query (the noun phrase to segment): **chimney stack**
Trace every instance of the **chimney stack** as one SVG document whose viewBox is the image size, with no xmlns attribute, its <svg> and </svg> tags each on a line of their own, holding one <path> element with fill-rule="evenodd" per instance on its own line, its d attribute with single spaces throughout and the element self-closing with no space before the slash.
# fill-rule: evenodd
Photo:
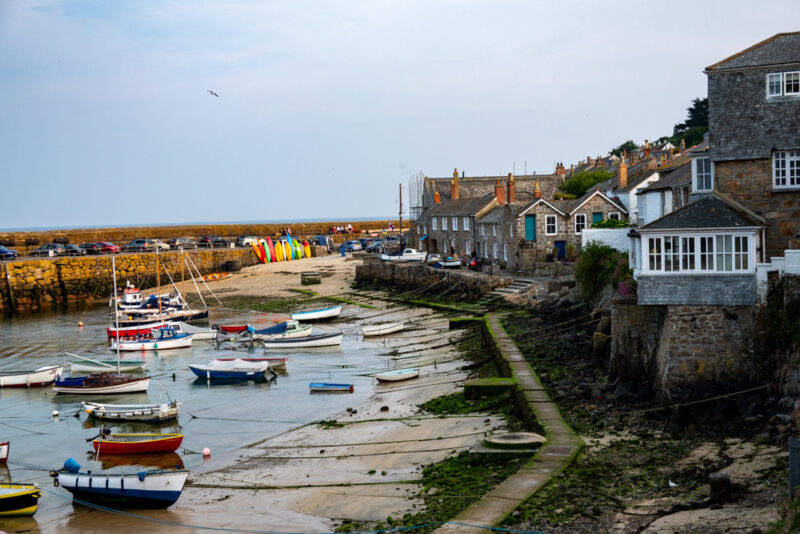
<svg viewBox="0 0 800 534">
<path fill-rule="evenodd" d="M 509 203 L 513 203 L 516 199 L 515 194 L 515 182 L 513 173 L 508 173 L 507 194 L 507 199 Z"/>
<path fill-rule="evenodd" d="M 651 150 L 650 147 L 649 142 L 646 138 L 645 142 L 644 153 L 644 159 L 646 159 L 650 157 Z"/>
<path fill-rule="evenodd" d="M 434 195 L 434 203 L 436 204 L 440 204 L 441 202 L 440 194 L 437 190 Z"/>
<path fill-rule="evenodd" d="M 505 193 L 505 188 L 500 184 L 499 180 L 496 180 L 496 184 L 495 189 L 497 203 L 502 206 L 506 204 Z"/>
<path fill-rule="evenodd" d="M 539 181 L 535 181 L 534 199 L 539 199 L 542 197 L 542 193 L 540 189 Z"/>
<path fill-rule="evenodd" d="M 557 163 L 555 173 L 560 176 L 564 177 L 566 173 L 565 168 L 562 163 Z"/>
<path fill-rule="evenodd" d="M 451 200 L 459 200 L 459 173 L 456 167 L 453 172 L 453 178 L 450 184 L 450 196 Z"/>
<path fill-rule="evenodd" d="M 619 188 L 621 189 L 626 187 L 627 183 L 627 166 L 624 155 L 621 159 L 619 167 Z"/>
<path fill-rule="evenodd" d="M 684 155 L 686 152 L 686 148 L 685 139 L 681 139 L 680 147 L 680 151 L 681 155 Z"/>
</svg>

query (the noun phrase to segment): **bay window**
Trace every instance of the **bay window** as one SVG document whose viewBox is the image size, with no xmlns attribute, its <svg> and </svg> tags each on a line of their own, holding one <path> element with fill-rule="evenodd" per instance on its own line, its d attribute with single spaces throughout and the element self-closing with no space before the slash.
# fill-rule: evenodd
<svg viewBox="0 0 800 534">
<path fill-rule="evenodd" d="M 660 236 L 647 238 L 646 261 L 647 271 L 651 273 L 675 273 L 679 272 L 696 273 L 752 272 L 753 262 L 750 258 L 750 236 L 726 234 L 724 235 L 692 236 Z"/>
</svg>

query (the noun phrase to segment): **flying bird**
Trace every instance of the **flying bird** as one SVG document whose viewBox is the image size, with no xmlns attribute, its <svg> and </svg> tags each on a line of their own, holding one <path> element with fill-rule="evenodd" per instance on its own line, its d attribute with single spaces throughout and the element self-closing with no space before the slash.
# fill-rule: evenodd
<svg viewBox="0 0 800 534">
<path fill-rule="evenodd" d="M 213 91 L 211 90 L 207 90 L 210 94 L 216 97 L 219 97 L 219 95 Z"/>
</svg>

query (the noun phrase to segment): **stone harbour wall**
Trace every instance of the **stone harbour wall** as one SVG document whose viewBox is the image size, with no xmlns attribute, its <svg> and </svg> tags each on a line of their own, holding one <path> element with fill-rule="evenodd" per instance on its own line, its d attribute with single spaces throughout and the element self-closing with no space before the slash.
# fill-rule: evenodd
<svg viewBox="0 0 800 534">
<path fill-rule="evenodd" d="M 25 313 L 67 308 L 71 305 L 107 300 L 113 291 L 112 256 L 85 256 L 81 257 L 66 257 L 7 262 L 0 265 L 0 313 Z M 127 279 L 141 288 L 154 287 L 156 283 L 155 254 L 121 254 L 116 257 L 116 268 L 118 291 L 122 290 Z M 229 261 L 238 261 L 241 266 L 253 265 L 259 262 L 251 248 L 235 249 L 205 249 L 186 252 L 202 274 L 225 270 Z M 164 266 L 177 283 L 181 278 L 181 267 L 178 252 L 159 253 L 162 287 L 170 282 L 164 270 Z"/>
<path fill-rule="evenodd" d="M 510 283 L 510 279 L 501 277 L 454 270 L 436 269 L 423 264 L 402 264 L 386 262 L 369 262 L 356 266 L 356 283 L 372 287 L 397 289 L 403 291 L 408 291 L 416 289 L 430 288 L 430 292 L 417 293 L 416 298 L 424 298 L 441 296 L 445 298 L 473 298 L 482 296 L 496 288 L 505 286 Z"/>
<path fill-rule="evenodd" d="M 666 306 L 643 306 L 637 305 L 636 297 L 625 297 L 615 296 L 611 302 L 611 345 L 609 367 L 609 379 L 613 381 L 618 378 L 624 381 L 651 382 L 656 374 L 656 359 L 660 339 L 667 313 Z"/>
</svg>

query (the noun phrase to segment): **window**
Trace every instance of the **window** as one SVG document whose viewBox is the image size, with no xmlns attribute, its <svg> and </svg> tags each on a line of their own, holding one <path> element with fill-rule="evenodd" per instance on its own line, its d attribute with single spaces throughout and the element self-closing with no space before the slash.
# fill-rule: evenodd
<svg viewBox="0 0 800 534">
<path fill-rule="evenodd" d="M 749 256 L 750 237 L 746 235 L 715 235 L 713 236 L 671 236 L 651 237 L 647 239 L 647 265 L 650 272 L 672 273 L 677 272 L 709 273 L 716 272 L 751 272 L 751 262 Z"/>
<path fill-rule="evenodd" d="M 452 218 L 452 230 L 457 231 L 458 229 L 458 217 L 454 216 Z"/>
<path fill-rule="evenodd" d="M 681 237 L 681 270 L 687 271 L 691 271 L 695 270 L 695 239 L 692 237 Z"/>
<path fill-rule="evenodd" d="M 481 224 L 480 227 L 480 234 L 481 236 L 485 236 L 485 224 Z"/>
<path fill-rule="evenodd" d="M 650 271 L 661 271 L 661 238 L 648 238 L 648 245 L 649 267 Z"/>
<path fill-rule="evenodd" d="M 496 237 L 497 233 L 497 226 L 495 222 L 493 225 L 492 223 L 492 235 Z M 495 256 L 496 258 L 496 255 Z"/>
<path fill-rule="evenodd" d="M 716 255 L 717 260 L 716 267 L 716 271 L 737 271 L 748 270 L 748 236 L 737 236 L 725 235 L 716 237 L 717 250 Z"/>
<path fill-rule="evenodd" d="M 485 242 L 484 245 L 484 256 L 485 258 L 489 258 L 489 249 L 488 242 Z"/>
<path fill-rule="evenodd" d="M 468 239 L 465 243 L 465 252 L 468 258 L 471 254 L 471 241 L 469 240 Z"/>
<path fill-rule="evenodd" d="M 714 237 L 700 237 L 696 239 L 699 241 L 700 266 L 699 267 L 701 271 L 709 271 L 714 269 L 714 265 L 713 261 L 714 255 Z"/>
<path fill-rule="evenodd" d="M 703 158 L 696 158 L 694 161 L 694 177 L 695 191 L 711 191 L 713 188 L 713 178 L 712 163 L 708 157 Z"/>
<path fill-rule="evenodd" d="M 621 216 L 619 212 L 611 212 L 610 214 L 609 212 L 608 219 L 611 220 L 620 220 Z"/>
<path fill-rule="evenodd" d="M 670 272 L 675 271 L 680 271 L 680 265 L 679 261 L 680 255 L 680 239 L 676 236 L 667 236 L 663 238 L 663 255 L 664 271 Z"/>
<path fill-rule="evenodd" d="M 508 245 L 504 243 L 503 246 L 503 260 L 506 261 L 508 260 L 507 246 Z"/>
<path fill-rule="evenodd" d="M 767 75 L 767 97 L 782 96 L 782 75 L 779 73 L 771 73 Z"/>
<path fill-rule="evenodd" d="M 576 214 L 575 217 L 575 234 L 581 234 L 583 230 L 586 226 L 586 214 Z"/>
<path fill-rule="evenodd" d="M 423 234 L 427 234 L 427 225 L 425 224 L 423 224 Z"/>
<path fill-rule="evenodd" d="M 514 223 L 512 222 L 510 223 L 509 224 L 509 235 L 512 239 L 514 235 Z"/>
<path fill-rule="evenodd" d="M 432 223 L 432 230 L 437 230 L 437 219 L 438 218 L 434 217 L 431 219 Z"/>
<path fill-rule="evenodd" d="M 447 257 L 448 252 L 447 239 L 443 240 L 443 256 Z"/>
<path fill-rule="evenodd" d="M 448 230 L 447 217 L 443 217 L 441 218 L 442 226 L 442 230 L 444 231 Z"/>
<path fill-rule="evenodd" d="M 417 234 L 419 234 L 421 233 L 421 228 L 419 224 L 417 226 L 416 224 Z"/>
<path fill-rule="evenodd" d="M 550 236 L 557 234 L 557 219 L 556 215 L 545 215 L 545 235 Z"/>
<path fill-rule="evenodd" d="M 493 254 L 493 258 L 497 259 L 498 255 L 498 250 L 497 243 L 494 243 L 492 249 Z"/>
<path fill-rule="evenodd" d="M 469 217 L 465 216 L 464 218 L 463 216 L 463 230 L 465 231 L 469 231 Z"/>
<path fill-rule="evenodd" d="M 793 188 L 800 187 L 800 151 L 778 151 L 773 154 L 773 187 L 777 189 L 784 188 Z"/>
<path fill-rule="evenodd" d="M 784 80 L 784 95 L 796 95 L 800 94 L 800 72 L 788 72 L 783 74 Z"/>
</svg>

